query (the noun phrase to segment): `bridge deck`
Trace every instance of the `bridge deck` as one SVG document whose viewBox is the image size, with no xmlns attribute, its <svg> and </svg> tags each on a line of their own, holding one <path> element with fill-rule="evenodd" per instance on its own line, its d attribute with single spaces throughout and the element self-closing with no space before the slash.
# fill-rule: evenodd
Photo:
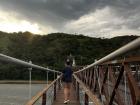
<svg viewBox="0 0 140 105">
<path fill-rule="evenodd" d="M 62 89 L 58 91 L 56 95 L 56 99 L 54 103 L 52 104 L 55 105 L 63 105 L 64 103 L 63 104 L 64 100 L 64 95 L 63 88 L 60 88 Z M 76 93 L 73 87 L 73 85 L 71 89 L 70 102 L 69 101 L 68 105 L 79 105 L 81 104 L 77 101 L 76 94 Z"/>
</svg>

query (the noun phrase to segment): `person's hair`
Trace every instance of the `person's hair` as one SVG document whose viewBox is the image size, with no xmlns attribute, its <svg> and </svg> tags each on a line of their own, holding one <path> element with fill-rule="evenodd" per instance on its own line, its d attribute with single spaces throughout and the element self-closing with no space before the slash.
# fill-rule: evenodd
<svg viewBox="0 0 140 105">
<path fill-rule="evenodd" d="M 69 65 L 70 65 L 70 62 L 67 61 L 66 64 Z"/>
</svg>

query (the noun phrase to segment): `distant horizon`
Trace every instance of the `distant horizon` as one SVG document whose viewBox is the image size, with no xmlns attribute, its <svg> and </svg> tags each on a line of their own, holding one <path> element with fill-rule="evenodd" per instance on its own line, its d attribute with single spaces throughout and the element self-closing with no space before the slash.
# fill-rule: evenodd
<svg viewBox="0 0 140 105">
<path fill-rule="evenodd" d="M 129 35 L 120 35 L 109 37 L 103 37 L 105 36 L 101 37 L 103 36 L 96 37 L 98 36 L 92 36 L 88 35 L 90 36 L 83 34 L 77 33 L 73 33 L 59 32 L 55 32 L 43 34 L 39 34 L 33 33 L 29 31 L 23 31 L 25 32 L 20 31 L 16 32 L 5 32 L 0 30 L 0 32 L 7 33 L 7 34 L 20 33 L 24 33 L 28 32 L 34 35 L 38 35 L 42 36 L 52 34 L 63 33 L 64 34 L 75 35 L 79 36 L 80 35 L 87 37 L 96 38 L 111 38 L 125 36 L 136 36 L 140 37 L 140 35 L 134 35 L 136 34 L 132 35 L 133 34 Z"/>
</svg>

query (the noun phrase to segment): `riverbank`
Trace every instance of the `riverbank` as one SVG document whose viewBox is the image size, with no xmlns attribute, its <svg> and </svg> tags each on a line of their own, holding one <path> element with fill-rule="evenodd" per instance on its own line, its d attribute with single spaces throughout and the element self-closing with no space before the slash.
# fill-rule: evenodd
<svg viewBox="0 0 140 105">
<path fill-rule="evenodd" d="M 0 80 L 0 84 L 29 84 L 29 81 L 19 80 Z M 36 80 L 34 80 L 30 82 L 32 83 L 30 84 L 47 84 L 47 81 Z M 48 83 L 51 83 L 51 81 L 48 81 Z"/>
</svg>

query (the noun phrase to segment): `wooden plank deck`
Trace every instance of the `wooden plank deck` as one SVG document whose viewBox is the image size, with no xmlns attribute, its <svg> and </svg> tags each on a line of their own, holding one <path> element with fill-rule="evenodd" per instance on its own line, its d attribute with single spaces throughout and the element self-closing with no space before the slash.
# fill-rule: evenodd
<svg viewBox="0 0 140 105">
<path fill-rule="evenodd" d="M 53 104 L 53 105 L 66 105 L 63 103 L 64 101 L 64 95 L 63 88 L 60 88 L 62 89 L 58 91 L 56 95 L 56 99 Z M 79 101 L 77 101 L 76 94 L 75 89 L 74 91 L 73 85 L 71 89 L 70 102 L 66 104 L 67 105 L 80 105 Z"/>
</svg>

